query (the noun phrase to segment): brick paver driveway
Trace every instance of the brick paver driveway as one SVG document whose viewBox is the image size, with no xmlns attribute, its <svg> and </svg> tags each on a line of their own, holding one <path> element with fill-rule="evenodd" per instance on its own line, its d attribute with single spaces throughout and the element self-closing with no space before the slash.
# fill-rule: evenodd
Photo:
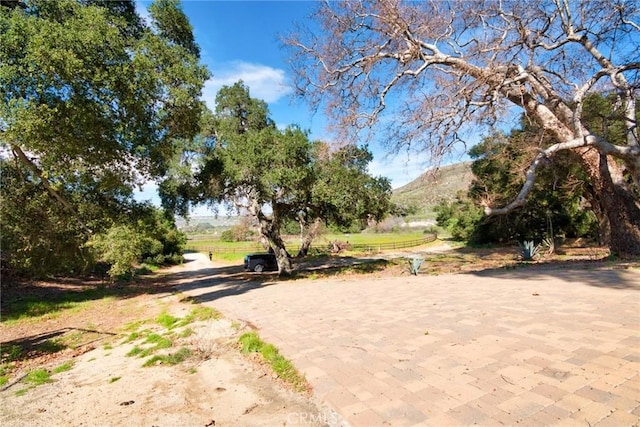
<svg viewBox="0 0 640 427">
<path fill-rule="evenodd" d="M 262 338 L 272 343 L 306 375 L 317 399 L 337 412 L 350 426 L 468 425 L 550 425 L 637 426 L 640 418 L 640 270 L 525 268 L 501 272 L 432 276 L 403 276 L 395 278 L 354 277 L 335 279 L 257 282 L 217 269 L 201 254 L 189 254 L 194 259 L 185 265 L 184 291 L 221 310 L 228 317 L 246 320 L 257 327 Z"/>
</svg>

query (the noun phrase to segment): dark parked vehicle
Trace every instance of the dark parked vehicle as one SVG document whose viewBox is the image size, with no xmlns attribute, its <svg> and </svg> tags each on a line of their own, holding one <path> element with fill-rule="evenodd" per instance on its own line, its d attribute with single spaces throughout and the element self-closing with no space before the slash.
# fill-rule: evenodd
<svg viewBox="0 0 640 427">
<path fill-rule="evenodd" d="M 265 271 L 278 271 L 278 266 L 277 261 L 275 255 L 270 253 L 258 253 L 256 254 L 249 254 L 245 256 L 244 261 L 244 269 L 248 271 L 262 272 Z"/>
</svg>

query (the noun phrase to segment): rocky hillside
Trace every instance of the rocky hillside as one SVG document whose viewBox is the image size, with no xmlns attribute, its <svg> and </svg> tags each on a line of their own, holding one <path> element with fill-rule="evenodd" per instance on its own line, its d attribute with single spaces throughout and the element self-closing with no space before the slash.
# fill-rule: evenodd
<svg viewBox="0 0 640 427">
<path fill-rule="evenodd" d="M 403 186 L 393 190 L 392 201 L 398 205 L 408 207 L 415 206 L 420 213 L 428 212 L 443 199 L 451 200 L 454 199 L 458 191 L 467 189 L 472 181 L 473 175 L 470 168 L 472 162 L 465 162 L 441 167 L 437 170 L 430 170 L 426 172 L 413 181 Z"/>
</svg>

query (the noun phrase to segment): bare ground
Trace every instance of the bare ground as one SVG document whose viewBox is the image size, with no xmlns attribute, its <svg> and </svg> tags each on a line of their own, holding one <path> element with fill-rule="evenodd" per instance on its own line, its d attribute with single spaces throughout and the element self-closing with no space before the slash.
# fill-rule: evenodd
<svg viewBox="0 0 640 427">
<path fill-rule="evenodd" d="M 0 390 L 0 423 L 3 427 L 28 425 L 32 426 L 133 425 L 156 426 L 243 426 L 320 425 L 325 416 L 308 393 L 294 391 L 275 376 L 270 368 L 262 363 L 257 356 L 243 355 L 237 345 L 238 337 L 250 327 L 224 318 L 193 322 L 183 328 L 172 330 L 173 336 L 180 336 L 187 327 L 193 331 L 189 336 L 178 338 L 169 352 L 184 347 L 192 350 L 193 356 L 176 365 L 161 364 L 143 368 L 146 358 L 126 355 L 136 346 L 143 346 L 141 340 L 126 341 L 133 330 L 166 334 L 167 330 L 154 321 L 162 312 L 183 319 L 195 306 L 178 293 L 173 293 L 171 284 L 161 282 L 141 286 L 139 294 L 120 298 L 108 297 L 81 304 L 83 308 L 67 310 L 35 322 L 3 322 L 0 326 L 0 341 L 5 357 L 7 349 L 17 345 L 29 350 L 29 357 L 25 360 L 6 364 L 10 379 Z M 29 384 L 26 373 L 43 367 L 52 372 L 69 361 L 73 364 L 70 370 L 50 375 L 52 382 L 37 386 Z M 78 289 L 78 284 L 48 282 L 30 284 L 27 291 L 44 296 L 63 290 Z M 64 343 L 68 348 L 50 353 L 42 343 Z"/>
<path fill-rule="evenodd" d="M 68 425 L 223 426 L 322 425 L 337 418 L 314 400 L 311 392 L 295 392 L 256 357 L 241 354 L 237 344 L 238 336 L 252 328 L 250 324 L 223 318 L 192 322 L 180 330 L 168 331 L 154 320 L 163 312 L 182 319 L 196 306 L 174 290 L 175 281 L 170 269 L 160 275 L 131 284 L 124 289 L 107 287 L 101 297 L 89 298 L 77 308 L 62 310 L 53 315 L 46 315 L 35 321 L 4 321 L 0 325 L 0 341 L 8 382 L 1 387 L 0 426 L 45 425 L 64 426 Z M 512 250 L 446 250 L 442 247 L 415 250 L 393 256 L 430 258 L 421 271 L 428 274 L 449 273 L 472 269 L 511 268 L 516 264 Z M 175 366 L 162 363 L 143 368 L 144 358 L 128 355 L 142 340 L 127 340 L 132 331 L 162 334 L 172 333 L 176 342 L 169 352 L 185 346 L 193 352 L 191 357 Z M 354 270 L 357 260 L 336 258 L 335 262 L 300 265 L 306 271 L 300 275 L 372 274 L 378 276 L 408 274 L 406 265 L 398 263 L 370 269 Z M 81 292 L 101 284 L 69 280 L 25 284 L 20 290 L 23 295 L 33 294 L 44 299 L 69 291 Z M 598 248 L 573 250 L 546 260 L 550 268 L 562 268 L 564 264 L 575 262 L 598 262 L 606 254 Z M 26 375 L 35 369 L 44 368 L 51 372 L 69 361 L 71 369 L 51 375 L 51 382 L 37 386 L 30 384 Z M 7 363 L 9 350 L 17 345 L 27 354 Z M 611 264 L 612 268 L 639 267 L 637 260 Z M 2 301 L 14 297 L 5 287 Z M 60 347 L 51 349 L 42 343 L 58 343 Z M 190 334 L 182 333 L 187 327 L 192 330 Z"/>
</svg>

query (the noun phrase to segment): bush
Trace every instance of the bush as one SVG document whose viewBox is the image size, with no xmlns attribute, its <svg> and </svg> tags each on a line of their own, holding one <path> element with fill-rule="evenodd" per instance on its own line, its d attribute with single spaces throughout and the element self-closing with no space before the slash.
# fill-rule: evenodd
<svg viewBox="0 0 640 427">
<path fill-rule="evenodd" d="M 484 218 L 484 214 L 481 208 L 475 206 L 470 199 L 458 195 L 455 201 L 443 201 L 435 207 L 437 224 L 447 230 L 455 240 L 470 242 L 474 240 L 474 236 L 477 228 L 481 223 Z"/>
<path fill-rule="evenodd" d="M 93 249 L 99 260 L 111 265 L 107 273 L 113 278 L 127 278 L 134 274 L 135 270 L 134 265 L 143 261 L 150 265 L 176 264 L 182 262 L 183 247 L 186 243 L 186 235 L 178 230 L 172 220 L 167 219 L 161 210 L 147 206 L 141 206 L 139 211 L 134 213 L 138 218 L 134 225 L 114 225 L 105 232 L 97 234 L 90 239 L 87 246 Z"/>
<path fill-rule="evenodd" d="M 87 245 L 96 250 L 102 260 L 112 265 L 107 272 L 112 278 L 121 277 L 126 277 L 134 273 L 133 264 L 140 260 L 144 249 L 145 243 L 131 226 L 115 226 L 110 228 L 107 232 L 93 236 Z"/>
</svg>

